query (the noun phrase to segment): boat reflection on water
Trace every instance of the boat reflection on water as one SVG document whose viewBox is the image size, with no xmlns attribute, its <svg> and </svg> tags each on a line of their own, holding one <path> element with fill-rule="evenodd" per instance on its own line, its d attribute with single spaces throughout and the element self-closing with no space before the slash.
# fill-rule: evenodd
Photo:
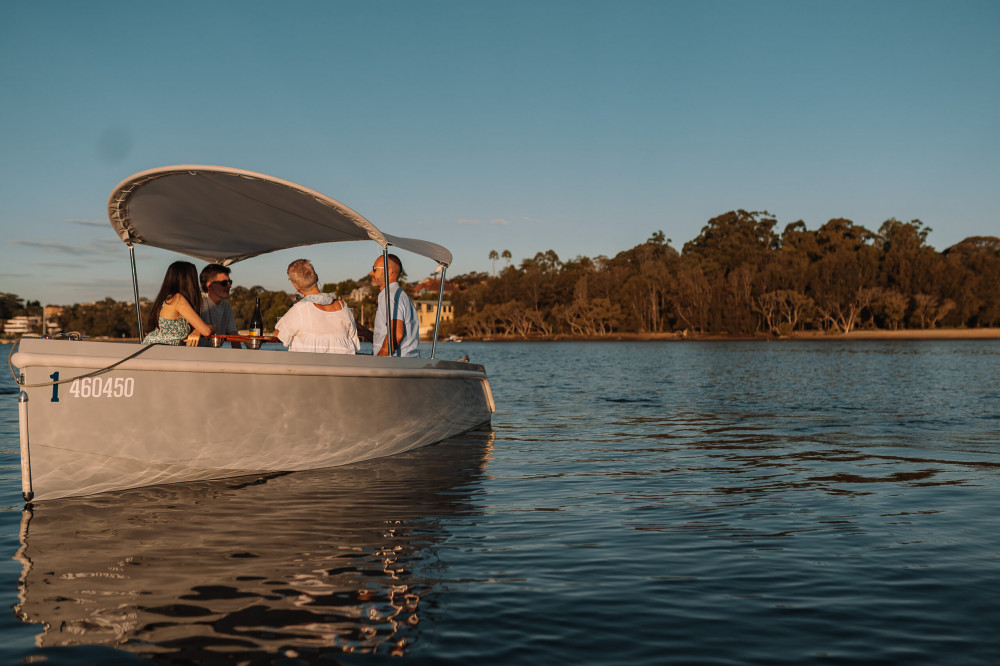
<svg viewBox="0 0 1000 666">
<path fill-rule="evenodd" d="M 110 645 L 148 657 L 196 662 L 205 657 L 242 653 L 252 661 L 267 654 L 290 656 L 307 653 L 366 652 L 401 655 L 419 639 L 421 612 L 446 572 L 436 551 L 448 537 L 447 520 L 477 511 L 473 502 L 493 440 L 492 431 L 482 429 L 404 454 L 326 470 L 162 486 L 43 503 L 24 509 L 18 558 L 23 565 L 16 615 L 22 620 L 45 626 L 35 642 L 40 646 Z"/>
</svg>

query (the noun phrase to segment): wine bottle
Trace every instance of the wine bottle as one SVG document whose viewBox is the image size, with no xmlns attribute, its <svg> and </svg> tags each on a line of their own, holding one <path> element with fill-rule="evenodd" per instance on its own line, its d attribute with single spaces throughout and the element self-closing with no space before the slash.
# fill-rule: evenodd
<svg viewBox="0 0 1000 666">
<path fill-rule="evenodd" d="M 249 328 L 249 336 L 262 336 L 263 332 L 263 319 L 260 308 L 260 301 L 257 297 L 254 311 L 250 319 L 248 328 Z"/>
</svg>

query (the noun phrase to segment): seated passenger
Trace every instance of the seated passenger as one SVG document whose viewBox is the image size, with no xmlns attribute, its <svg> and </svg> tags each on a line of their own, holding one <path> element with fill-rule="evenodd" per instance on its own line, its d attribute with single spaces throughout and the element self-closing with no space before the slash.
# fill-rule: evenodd
<svg viewBox="0 0 1000 666">
<path fill-rule="evenodd" d="M 355 320 L 349 307 L 334 295 L 319 292 L 318 277 L 309 260 L 300 259 L 291 263 L 287 270 L 290 282 L 303 297 L 300 301 L 294 304 L 276 324 L 274 334 L 292 351 L 356 354 L 360 347 Z"/>
<path fill-rule="evenodd" d="M 214 327 L 214 333 L 218 335 L 238 335 L 239 331 L 236 324 L 232 308 L 228 300 L 232 283 L 230 276 L 231 271 L 229 267 L 213 263 L 203 268 L 200 274 L 200 282 L 202 293 L 200 315 L 203 320 Z M 242 348 L 241 342 L 230 340 L 231 347 L 238 349 Z M 209 346 L 209 339 L 203 339 L 199 341 L 199 346 Z"/>
<path fill-rule="evenodd" d="M 210 335 L 214 328 L 204 322 L 191 304 L 201 305 L 201 297 L 198 282 L 198 274 L 194 264 L 184 261 L 178 261 L 171 264 L 168 268 L 160 290 L 148 316 L 147 328 L 150 332 L 142 340 L 142 344 L 156 344 L 179 345 L 183 342 L 189 346 L 196 346 L 202 335 Z"/>
</svg>

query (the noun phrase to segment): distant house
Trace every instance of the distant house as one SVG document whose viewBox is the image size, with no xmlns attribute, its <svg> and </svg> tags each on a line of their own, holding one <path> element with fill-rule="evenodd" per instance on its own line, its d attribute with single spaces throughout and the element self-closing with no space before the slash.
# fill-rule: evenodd
<svg viewBox="0 0 1000 666">
<path fill-rule="evenodd" d="M 427 278 L 413 285 L 413 290 L 417 297 L 438 294 L 440 290 L 440 279 L 434 278 Z M 446 281 L 444 291 L 445 295 L 457 289 L 455 285 Z"/>
<path fill-rule="evenodd" d="M 346 300 L 354 302 L 359 302 L 368 298 L 370 298 L 373 292 L 373 288 L 369 285 L 360 285 L 354 289 L 346 296 Z"/>
<path fill-rule="evenodd" d="M 42 316 L 31 316 L 21 315 L 6 320 L 4 327 L 4 333 L 8 335 L 21 335 L 34 332 L 39 332 L 42 324 Z"/>
<path fill-rule="evenodd" d="M 430 340 L 433 336 L 435 322 L 438 304 L 437 300 L 418 300 L 413 303 L 417 309 L 419 325 L 419 337 L 423 340 Z M 453 308 L 450 301 L 442 301 L 441 310 L 441 322 L 449 322 L 453 320 Z"/>
<path fill-rule="evenodd" d="M 44 328 L 42 332 L 46 334 L 53 334 L 60 333 L 62 330 L 58 322 L 58 318 L 64 313 L 64 306 L 44 306 L 43 311 Z"/>
</svg>

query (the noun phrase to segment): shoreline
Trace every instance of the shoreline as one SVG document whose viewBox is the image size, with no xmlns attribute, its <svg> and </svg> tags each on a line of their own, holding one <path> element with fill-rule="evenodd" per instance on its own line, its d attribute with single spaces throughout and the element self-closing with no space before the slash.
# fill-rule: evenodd
<svg viewBox="0 0 1000 666">
<path fill-rule="evenodd" d="M 885 340 L 915 341 L 926 340 L 989 340 L 1000 339 L 1000 326 L 991 328 L 957 329 L 860 330 L 856 330 L 849 333 L 831 333 L 820 331 L 798 331 L 788 336 L 779 337 L 765 334 L 749 335 L 706 334 L 674 332 L 666 333 L 617 333 L 604 336 L 576 336 L 561 334 L 549 336 L 503 336 L 480 338 L 464 335 L 462 342 L 677 342 L 700 341 L 760 341 L 765 342 Z M 96 338 L 88 338 L 93 341 L 126 342 L 139 342 L 134 338 Z M 0 339 L 0 344 L 11 344 L 19 338 Z M 443 338 L 437 342 L 448 342 Z M 423 344 L 431 341 L 421 340 Z"/>
<path fill-rule="evenodd" d="M 817 341 L 891 340 L 908 341 L 933 340 L 989 340 L 1000 339 L 1000 327 L 992 328 L 962 329 L 860 330 L 856 330 L 849 333 L 831 333 L 820 331 L 797 331 L 790 335 L 780 337 L 766 334 L 748 335 L 702 334 L 674 332 L 666 333 L 620 333 L 603 336 L 578 336 L 564 335 L 520 337 L 516 336 L 479 338 L 464 336 L 462 342 L 678 342 L 701 341 L 750 341 L 773 342 Z"/>
</svg>

